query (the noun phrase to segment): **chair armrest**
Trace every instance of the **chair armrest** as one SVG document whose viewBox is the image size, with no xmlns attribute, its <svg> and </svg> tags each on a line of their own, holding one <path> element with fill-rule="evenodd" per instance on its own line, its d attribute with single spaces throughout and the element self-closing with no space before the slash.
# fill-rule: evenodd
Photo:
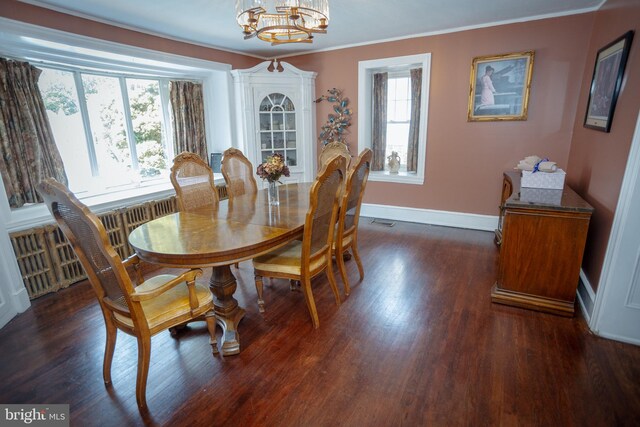
<svg viewBox="0 0 640 427">
<path fill-rule="evenodd" d="M 125 267 L 129 267 L 134 266 L 142 262 L 142 261 L 137 254 L 133 254 L 124 260 L 122 262 Z"/>
<path fill-rule="evenodd" d="M 174 287 L 182 283 L 186 282 L 189 288 L 190 303 L 194 297 L 195 299 L 195 291 L 194 287 L 196 278 L 200 277 L 203 273 L 201 269 L 197 268 L 183 273 L 180 275 L 151 291 L 141 292 L 135 290 L 130 296 L 131 300 L 136 301 L 142 301 L 152 299 Z M 197 298 L 196 300 L 196 307 L 197 305 Z"/>
<path fill-rule="evenodd" d="M 123 266 L 128 270 L 132 268 L 135 274 L 136 284 L 137 285 L 144 283 L 144 278 L 141 269 L 142 265 L 142 261 L 137 254 L 133 254 L 126 259 L 122 261 Z"/>
</svg>

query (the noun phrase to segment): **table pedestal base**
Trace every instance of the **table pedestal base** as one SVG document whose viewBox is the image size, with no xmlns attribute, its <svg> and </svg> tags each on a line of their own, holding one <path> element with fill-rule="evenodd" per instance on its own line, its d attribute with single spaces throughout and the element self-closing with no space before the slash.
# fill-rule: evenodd
<svg viewBox="0 0 640 427">
<path fill-rule="evenodd" d="M 245 314 L 245 310 L 240 307 L 237 301 L 233 296 L 237 286 L 235 277 L 232 273 L 229 265 L 213 267 L 209 286 L 214 298 L 214 305 L 217 323 L 221 326 L 223 332 L 219 349 L 222 355 L 231 355 L 238 354 L 240 350 L 239 334 L 237 330 L 237 326 Z"/>
</svg>

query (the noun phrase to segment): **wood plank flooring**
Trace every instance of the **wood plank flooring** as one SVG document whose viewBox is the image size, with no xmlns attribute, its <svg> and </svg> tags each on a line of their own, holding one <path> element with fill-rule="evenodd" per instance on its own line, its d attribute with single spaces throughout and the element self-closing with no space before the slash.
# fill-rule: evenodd
<svg viewBox="0 0 640 427">
<path fill-rule="evenodd" d="M 581 316 L 570 319 L 490 303 L 490 289 L 495 279 L 497 256 L 492 233 L 405 223 L 389 227 L 361 219 L 360 244 L 366 278 L 360 283 L 354 261 L 347 262 L 353 293 L 336 306 L 325 276 L 313 281 L 321 328 L 314 331 L 301 292 L 290 292 L 285 281 L 265 283 L 266 314 L 258 313 L 251 263 L 240 263 L 236 296 L 248 313 L 239 326 L 242 348 L 240 356 L 212 357 L 204 323 L 195 323 L 175 339 L 167 332 L 153 337 L 147 396 L 149 414 L 139 414 L 135 401 L 136 343 L 132 337 L 119 333 L 113 365 L 113 387 L 104 387 L 101 374 L 105 335 L 103 320 L 89 284 L 85 282 L 33 302 L 33 307 L 0 330 L 0 403 L 70 403 L 72 426 L 166 425 L 171 426 L 336 426 L 572 426 L 638 425 L 640 418 L 640 348 L 592 336 Z"/>
</svg>

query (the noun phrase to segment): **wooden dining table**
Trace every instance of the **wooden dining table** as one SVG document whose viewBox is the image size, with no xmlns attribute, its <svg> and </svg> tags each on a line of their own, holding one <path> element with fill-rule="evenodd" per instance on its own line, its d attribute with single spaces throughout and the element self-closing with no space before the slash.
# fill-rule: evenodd
<svg viewBox="0 0 640 427">
<path fill-rule="evenodd" d="M 270 251 L 302 236 L 306 215 L 309 205 L 309 191 L 312 183 L 293 183 L 279 186 L 280 206 L 271 206 L 268 202 L 267 189 L 261 190 L 254 194 L 239 196 L 229 200 L 220 201 L 217 207 L 208 207 L 188 212 L 179 212 L 155 219 L 136 228 L 129 234 L 129 242 L 141 259 L 147 262 L 176 268 L 212 267 L 212 273 L 209 285 L 214 298 L 216 319 L 223 331 L 219 350 L 224 356 L 240 353 L 238 324 L 246 312 L 233 297 L 237 287 L 236 279 L 231 270 L 231 265 Z"/>
</svg>

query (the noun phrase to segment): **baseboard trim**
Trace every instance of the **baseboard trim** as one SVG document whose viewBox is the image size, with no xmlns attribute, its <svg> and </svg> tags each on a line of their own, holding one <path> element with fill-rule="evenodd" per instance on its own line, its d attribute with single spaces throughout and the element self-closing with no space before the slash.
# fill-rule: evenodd
<svg viewBox="0 0 640 427">
<path fill-rule="evenodd" d="M 640 340 L 630 338 L 627 336 L 622 336 L 614 334 L 607 333 L 603 333 L 599 331 L 596 335 L 600 337 L 613 340 L 635 345 L 640 347 Z"/>
<path fill-rule="evenodd" d="M 13 304 L 18 313 L 21 313 L 27 310 L 31 305 L 28 293 L 26 288 L 23 286 L 19 289 L 15 290 L 12 294 L 12 298 Z"/>
<path fill-rule="evenodd" d="M 591 317 L 593 313 L 596 295 L 586 275 L 582 269 L 580 271 L 580 276 L 577 293 L 578 302 L 582 312 L 588 324 L 590 324 Z"/>
<path fill-rule="evenodd" d="M 361 216 L 391 220 L 402 221 L 426 224 L 488 231 L 493 231 L 497 228 L 498 220 L 497 216 L 474 214 L 470 213 L 454 212 L 415 208 L 363 203 L 361 210 Z"/>
</svg>

